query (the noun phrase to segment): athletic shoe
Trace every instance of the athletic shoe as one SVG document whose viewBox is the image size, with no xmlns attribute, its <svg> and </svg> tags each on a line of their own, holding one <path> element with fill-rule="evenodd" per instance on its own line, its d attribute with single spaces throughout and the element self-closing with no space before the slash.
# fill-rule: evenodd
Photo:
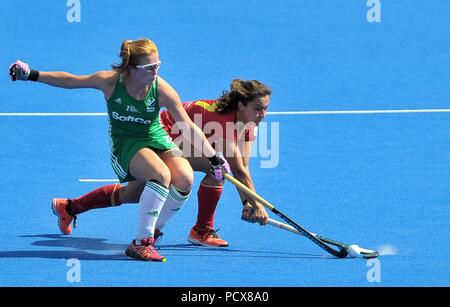
<svg viewBox="0 0 450 307">
<path fill-rule="evenodd" d="M 58 225 L 60 230 L 62 234 L 66 235 L 70 235 L 72 231 L 72 222 L 73 220 L 75 225 L 76 217 L 72 215 L 67 212 L 67 207 L 69 203 L 69 199 L 58 198 L 54 198 L 52 199 L 52 203 L 51 205 L 53 213 L 58 217 Z"/>
<path fill-rule="evenodd" d="M 148 238 L 140 241 L 142 245 L 137 245 L 135 240 L 132 241 L 125 252 L 126 255 L 137 260 L 147 261 L 166 262 L 166 258 L 160 255 L 156 250 L 154 246 L 154 238 Z"/>
<path fill-rule="evenodd" d="M 191 230 L 187 239 L 188 241 L 189 242 L 195 245 L 198 245 L 210 247 L 225 247 L 229 246 L 228 242 L 220 238 L 217 233 L 216 230 L 212 229 L 208 230 L 205 234 L 202 235 L 198 233 L 194 226 Z"/>
</svg>

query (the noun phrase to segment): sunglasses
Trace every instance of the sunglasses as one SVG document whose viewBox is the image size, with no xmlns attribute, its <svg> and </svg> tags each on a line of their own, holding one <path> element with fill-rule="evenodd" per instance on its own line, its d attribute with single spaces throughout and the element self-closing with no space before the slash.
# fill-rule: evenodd
<svg viewBox="0 0 450 307">
<path fill-rule="evenodd" d="M 159 69 L 161 65 L 161 61 L 159 61 L 157 62 L 148 64 L 140 65 L 135 65 L 136 68 L 144 70 L 149 72 L 158 70 Z"/>
</svg>

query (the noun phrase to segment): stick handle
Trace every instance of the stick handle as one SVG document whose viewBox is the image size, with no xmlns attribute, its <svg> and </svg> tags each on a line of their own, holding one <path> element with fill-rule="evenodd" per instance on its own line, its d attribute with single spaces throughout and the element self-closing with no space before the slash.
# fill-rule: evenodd
<svg viewBox="0 0 450 307">
<path fill-rule="evenodd" d="M 273 205 L 250 189 L 232 176 L 228 174 L 224 174 L 224 177 L 234 185 L 241 191 L 259 202 L 265 207 L 288 223 L 299 232 L 304 236 L 323 249 L 329 253 L 339 258 L 343 258 L 347 256 L 348 253 L 346 249 L 341 246 L 338 246 L 339 250 L 336 250 L 329 246 L 315 235 L 304 228 L 295 222 L 293 220 L 277 209 Z"/>
<path fill-rule="evenodd" d="M 245 194 L 260 202 L 263 206 L 267 208 L 288 223 L 300 233 L 307 238 L 324 250 L 333 255 L 339 258 L 347 257 L 348 253 L 344 246 L 335 244 L 340 242 L 334 241 L 331 244 L 338 246 L 339 250 L 336 250 L 329 246 L 318 236 L 310 232 L 306 229 L 295 222 L 290 218 L 280 211 L 273 205 L 250 189 L 232 176 L 228 174 L 224 174 L 224 178 L 229 181 Z"/>
<path fill-rule="evenodd" d="M 284 230 L 300 235 L 304 236 L 300 233 L 300 232 L 293 227 L 287 224 L 280 222 L 276 220 L 268 218 L 270 219 L 267 220 L 267 224 Z"/>
<path fill-rule="evenodd" d="M 303 236 L 303 234 L 301 233 L 293 227 L 289 225 L 273 219 L 268 218 L 270 219 L 267 220 L 267 224 L 293 233 L 299 235 Z M 360 246 L 360 251 L 362 256 L 367 259 L 372 258 L 378 257 L 379 253 L 375 250 L 368 249 L 362 248 Z M 318 234 L 311 233 L 315 236 L 319 238 L 325 242 L 338 246 L 347 246 L 346 244 L 329 239 L 316 235 Z"/>
<path fill-rule="evenodd" d="M 229 174 L 224 174 L 224 177 L 234 185 L 241 191 L 261 203 L 262 205 L 270 210 L 287 222 L 293 225 L 293 226 L 272 219 L 268 219 L 267 224 L 286 230 L 299 235 L 305 236 L 323 249 L 337 257 L 342 258 L 346 257 L 348 253 L 347 251 L 348 245 L 344 243 L 320 236 L 314 233 L 310 232 L 293 221 L 288 217 L 275 208 L 276 207 L 260 196 Z M 365 258 L 377 257 L 378 253 L 373 250 L 362 249 L 365 254 L 366 252 Z M 323 242 L 339 247 L 339 251 L 334 250 Z"/>
<path fill-rule="evenodd" d="M 304 236 L 303 234 L 296 229 L 290 225 L 281 222 L 273 219 L 268 218 L 267 223 L 268 224 L 279 228 L 299 235 Z M 348 246 L 348 244 L 347 244 L 330 239 L 321 236 L 311 232 L 312 235 L 327 243 L 329 243 L 336 246 Z"/>
</svg>

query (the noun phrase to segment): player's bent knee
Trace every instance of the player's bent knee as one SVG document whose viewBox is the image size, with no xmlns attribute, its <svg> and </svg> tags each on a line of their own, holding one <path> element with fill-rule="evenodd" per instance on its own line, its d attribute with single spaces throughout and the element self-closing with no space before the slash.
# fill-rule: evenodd
<svg viewBox="0 0 450 307">
<path fill-rule="evenodd" d="M 187 171 L 183 171 L 185 172 L 180 172 L 176 174 L 172 175 L 172 179 L 171 184 L 175 186 L 179 191 L 187 192 L 187 193 L 191 191 L 193 185 L 194 179 L 194 175 L 192 171 L 191 172 Z"/>
<path fill-rule="evenodd" d="M 149 179 L 157 181 L 166 187 L 169 187 L 171 181 L 171 177 L 170 170 L 166 167 L 167 168 L 162 168 L 160 171 L 159 169 L 153 177 L 155 178 L 149 178 Z"/>
<path fill-rule="evenodd" d="M 192 188 L 194 180 L 194 176 L 193 172 L 186 174 L 182 177 L 181 182 L 177 186 L 185 191 L 190 191 Z"/>
<path fill-rule="evenodd" d="M 185 181 L 183 182 L 172 182 L 172 185 L 179 191 L 184 193 L 182 194 L 189 194 L 192 189 L 193 184 L 194 183 L 189 181 Z"/>
</svg>

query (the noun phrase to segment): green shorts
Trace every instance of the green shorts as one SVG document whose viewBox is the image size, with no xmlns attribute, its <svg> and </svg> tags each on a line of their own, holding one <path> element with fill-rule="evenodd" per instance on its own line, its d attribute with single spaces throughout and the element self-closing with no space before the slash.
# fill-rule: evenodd
<svg viewBox="0 0 450 307">
<path fill-rule="evenodd" d="M 111 159 L 111 163 L 112 167 L 116 174 L 120 182 L 120 183 L 132 181 L 136 180 L 129 172 L 129 164 L 131 160 L 138 151 L 143 148 L 147 148 L 161 150 L 169 150 L 177 147 L 170 137 L 164 139 L 166 140 L 157 139 L 159 140 L 137 139 L 127 139 L 119 142 L 112 146 Z"/>
</svg>

